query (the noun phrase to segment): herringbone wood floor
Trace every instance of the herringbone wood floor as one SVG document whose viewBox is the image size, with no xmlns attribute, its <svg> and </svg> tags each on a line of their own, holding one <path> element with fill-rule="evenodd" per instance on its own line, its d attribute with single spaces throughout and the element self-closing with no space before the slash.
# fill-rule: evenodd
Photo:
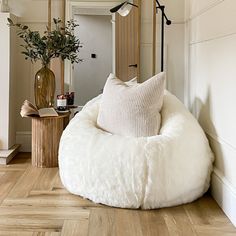
<svg viewBox="0 0 236 236">
<path fill-rule="evenodd" d="M 69 194 L 63 187 L 60 181 L 57 168 L 47 169 L 39 169 L 31 167 L 30 154 L 20 154 L 7 166 L 0 166 L 0 235 L 12 236 L 33 235 L 57 236 L 61 235 L 65 236 L 82 235 L 102 236 L 108 235 L 127 236 L 155 235 L 153 236 L 178 235 L 194 236 L 199 235 L 226 236 L 236 235 L 236 230 L 223 213 L 212 198 L 208 195 L 193 203 L 182 206 L 157 210 L 148 211 L 119 209 L 104 206 L 93 203 L 80 197 Z"/>
</svg>

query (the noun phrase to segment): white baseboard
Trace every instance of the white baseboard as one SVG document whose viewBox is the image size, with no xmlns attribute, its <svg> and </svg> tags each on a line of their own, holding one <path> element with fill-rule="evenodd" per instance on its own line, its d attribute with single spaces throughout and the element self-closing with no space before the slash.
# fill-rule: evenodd
<svg viewBox="0 0 236 236">
<path fill-rule="evenodd" d="M 0 165 L 6 165 L 15 157 L 18 152 L 20 148 L 20 145 L 18 144 L 13 145 L 10 149 L 6 150 L 0 150 Z"/>
<path fill-rule="evenodd" d="M 27 132 L 17 132 L 16 135 L 16 143 L 17 143 L 21 144 L 20 151 L 21 152 L 31 152 L 31 137 L 32 135 L 30 131 L 25 131 Z"/>
<path fill-rule="evenodd" d="M 215 168 L 212 175 L 211 192 L 213 197 L 233 224 L 236 228 L 236 190 L 228 180 L 222 175 L 220 171 Z"/>
</svg>

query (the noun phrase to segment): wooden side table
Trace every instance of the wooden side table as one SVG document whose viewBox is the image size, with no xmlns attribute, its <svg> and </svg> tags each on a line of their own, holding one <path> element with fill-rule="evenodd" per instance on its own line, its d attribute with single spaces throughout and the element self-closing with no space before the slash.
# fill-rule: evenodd
<svg viewBox="0 0 236 236">
<path fill-rule="evenodd" d="M 38 117 L 33 117 L 32 120 L 32 165 L 36 167 L 44 167 L 48 168 L 53 167 L 58 167 L 58 151 L 60 139 L 63 131 L 69 122 L 70 113 L 68 113 L 54 117 L 46 117 L 42 118 Z"/>
</svg>

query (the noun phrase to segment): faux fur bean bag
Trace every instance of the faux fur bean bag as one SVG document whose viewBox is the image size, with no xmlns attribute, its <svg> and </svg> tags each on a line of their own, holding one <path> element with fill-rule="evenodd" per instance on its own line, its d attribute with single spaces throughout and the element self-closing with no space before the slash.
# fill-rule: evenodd
<svg viewBox="0 0 236 236">
<path fill-rule="evenodd" d="M 128 208 L 139 208 L 148 209 L 172 206 L 190 202 L 202 196 L 208 190 L 212 168 L 213 156 L 209 146 L 207 138 L 198 123 L 179 100 L 168 92 L 166 92 L 164 98 L 164 103 L 162 111 L 162 126 L 159 135 L 150 137 L 133 138 L 110 134 L 98 128 L 96 122 L 98 114 L 101 95 L 87 103 L 83 110 L 73 118 L 63 133 L 60 144 L 59 153 L 59 160 L 60 176 L 63 184 L 67 190 L 74 194 L 82 196 L 95 202 L 117 207 Z"/>
</svg>

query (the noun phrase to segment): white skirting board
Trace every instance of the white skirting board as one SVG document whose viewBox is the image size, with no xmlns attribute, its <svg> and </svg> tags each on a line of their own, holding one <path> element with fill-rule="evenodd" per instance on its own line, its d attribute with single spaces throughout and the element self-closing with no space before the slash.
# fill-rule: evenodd
<svg viewBox="0 0 236 236">
<path fill-rule="evenodd" d="M 219 170 L 215 169 L 212 175 L 211 192 L 213 197 L 233 224 L 236 228 L 236 190 L 227 179 L 223 176 Z"/>
<path fill-rule="evenodd" d="M 20 148 L 20 145 L 18 144 L 13 145 L 10 149 L 6 150 L 0 150 L 0 165 L 7 165 L 14 157 L 18 152 Z"/>
<path fill-rule="evenodd" d="M 31 132 L 27 131 L 25 132 L 17 132 L 16 135 L 16 142 L 20 144 L 21 144 L 20 151 L 21 152 L 31 152 L 31 136 L 32 136 Z"/>
</svg>

